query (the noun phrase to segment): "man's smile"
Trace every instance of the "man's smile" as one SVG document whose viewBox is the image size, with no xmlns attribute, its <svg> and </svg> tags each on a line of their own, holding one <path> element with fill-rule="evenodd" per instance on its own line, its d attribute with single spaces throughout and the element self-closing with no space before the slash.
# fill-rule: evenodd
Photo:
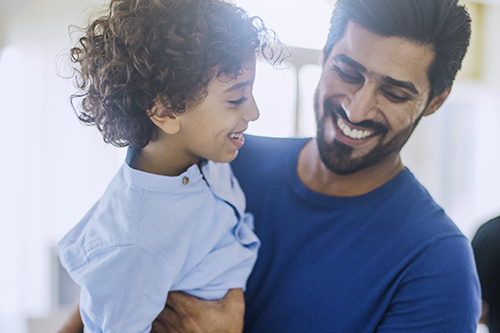
<svg viewBox="0 0 500 333">
<path fill-rule="evenodd" d="M 338 127 L 344 135 L 350 138 L 355 139 L 364 139 L 369 137 L 373 135 L 375 131 L 368 130 L 364 130 L 353 128 L 341 118 L 339 117 L 338 117 L 336 122 Z"/>
<path fill-rule="evenodd" d="M 332 117 L 334 123 L 341 134 L 349 139 L 358 140 L 362 140 L 371 138 L 380 134 L 384 134 L 388 132 L 388 128 L 384 125 L 378 122 L 371 120 L 365 120 L 357 124 L 354 124 L 349 121 L 347 115 L 341 106 L 336 104 L 330 100 L 326 100 L 324 103 L 324 107 L 325 113 L 329 113 Z"/>
</svg>

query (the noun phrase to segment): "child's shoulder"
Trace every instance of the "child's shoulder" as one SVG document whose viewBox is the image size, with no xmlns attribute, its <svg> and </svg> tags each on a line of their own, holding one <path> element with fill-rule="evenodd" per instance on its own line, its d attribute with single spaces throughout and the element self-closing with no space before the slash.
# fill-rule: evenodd
<svg viewBox="0 0 500 333">
<path fill-rule="evenodd" d="M 58 244 L 58 250 L 61 260 L 66 263 L 68 270 L 76 269 L 94 257 L 102 253 L 125 246 L 137 246 L 138 237 L 133 235 L 133 230 L 138 230 L 135 225 L 136 218 L 140 213 L 135 205 L 117 204 L 108 198 L 101 198 L 71 230 L 62 238 Z"/>
<path fill-rule="evenodd" d="M 214 214 L 217 199 L 207 186 L 196 165 L 179 177 L 167 177 L 144 173 L 124 165 L 108 186 L 104 194 L 79 222 L 63 238 L 58 245 L 59 256 L 67 262 L 68 270 L 74 269 L 89 261 L 104 257 L 106 253 L 111 254 L 121 249 L 127 251 L 135 249 L 140 252 L 146 251 L 163 260 L 165 248 L 179 242 L 188 243 L 192 233 L 197 231 L 194 225 L 200 220 L 195 218 L 207 219 Z M 208 178 L 214 185 L 213 189 L 220 197 L 227 198 L 235 207 L 244 206 L 244 198 L 241 190 L 237 191 L 231 185 L 232 177 L 229 165 L 211 162 L 207 164 Z M 235 196 L 236 192 L 241 196 Z"/>
<path fill-rule="evenodd" d="M 142 202 L 142 190 L 131 185 L 126 176 L 122 167 L 108 185 L 103 195 L 75 226 L 64 236 L 58 244 L 58 250 L 61 258 L 66 258 L 68 263 L 72 263 L 74 267 L 81 265 L 97 253 L 108 251 L 113 248 L 117 248 L 121 246 L 137 246 L 139 239 L 137 232 L 144 208 Z"/>
</svg>

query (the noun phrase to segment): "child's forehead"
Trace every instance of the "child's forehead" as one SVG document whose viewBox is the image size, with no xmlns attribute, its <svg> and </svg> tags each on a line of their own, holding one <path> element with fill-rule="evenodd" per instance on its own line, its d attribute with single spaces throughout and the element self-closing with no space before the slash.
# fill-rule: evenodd
<svg viewBox="0 0 500 333">
<path fill-rule="evenodd" d="M 208 90 L 209 92 L 229 93 L 233 92 L 238 91 L 243 88 L 253 86 L 255 78 L 255 68 L 256 64 L 255 60 L 250 62 L 243 65 L 240 73 L 232 74 L 221 73 L 219 76 L 215 75 L 212 79 L 209 84 Z"/>
</svg>

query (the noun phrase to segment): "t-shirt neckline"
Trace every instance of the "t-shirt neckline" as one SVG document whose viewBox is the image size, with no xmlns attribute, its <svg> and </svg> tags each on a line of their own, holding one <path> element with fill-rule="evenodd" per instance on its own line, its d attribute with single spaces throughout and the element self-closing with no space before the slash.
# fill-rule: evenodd
<svg viewBox="0 0 500 333">
<path fill-rule="evenodd" d="M 306 200 L 318 205 L 325 205 L 329 206 L 336 205 L 358 205 L 362 202 L 367 203 L 370 201 L 378 201 L 385 197 L 394 191 L 394 189 L 401 186 L 411 173 L 406 167 L 392 179 L 378 188 L 368 193 L 362 195 L 350 197 L 346 197 L 330 196 L 318 193 L 313 191 L 303 184 L 298 175 L 297 170 L 297 166 L 299 154 L 311 138 L 310 138 L 299 141 L 288 155 L 285 160 L 286 176 L 287 183 L 292 189 L 295 194 Z"/>
</svg>

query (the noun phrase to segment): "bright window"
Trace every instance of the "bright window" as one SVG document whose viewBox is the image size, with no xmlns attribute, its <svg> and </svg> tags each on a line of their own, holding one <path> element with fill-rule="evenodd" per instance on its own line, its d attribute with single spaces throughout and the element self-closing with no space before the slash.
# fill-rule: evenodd
<svg viewBox="0 0 500 333">
<path fill-rule="evenodd" d="M 240 0 L 235 2 L 248 11 L 250 15 L 257 15 L 263 19 L 267 27 L 273 29 L 278 35 L 281 41 L 291 48 L 293 53 L 312 54 L 310 63 L 303 66 L 293 62 L 285 69 L 277 70 L 265 62 L 258 62 L 254 94 L 261 113 L 260 119 L 249 126 L 249 133 L 253 134 L 280 137 L 295 136 L 312 136 L 315 132 L 313 105 L 313 96 L 320 74 L 319 55 L 327 36 L 331 12 L 331 8 L 325 0 L 310 0 L 307 6 L 303 6 L 303 0 L 276 0 L 270 1 Z"/>
</svg>

